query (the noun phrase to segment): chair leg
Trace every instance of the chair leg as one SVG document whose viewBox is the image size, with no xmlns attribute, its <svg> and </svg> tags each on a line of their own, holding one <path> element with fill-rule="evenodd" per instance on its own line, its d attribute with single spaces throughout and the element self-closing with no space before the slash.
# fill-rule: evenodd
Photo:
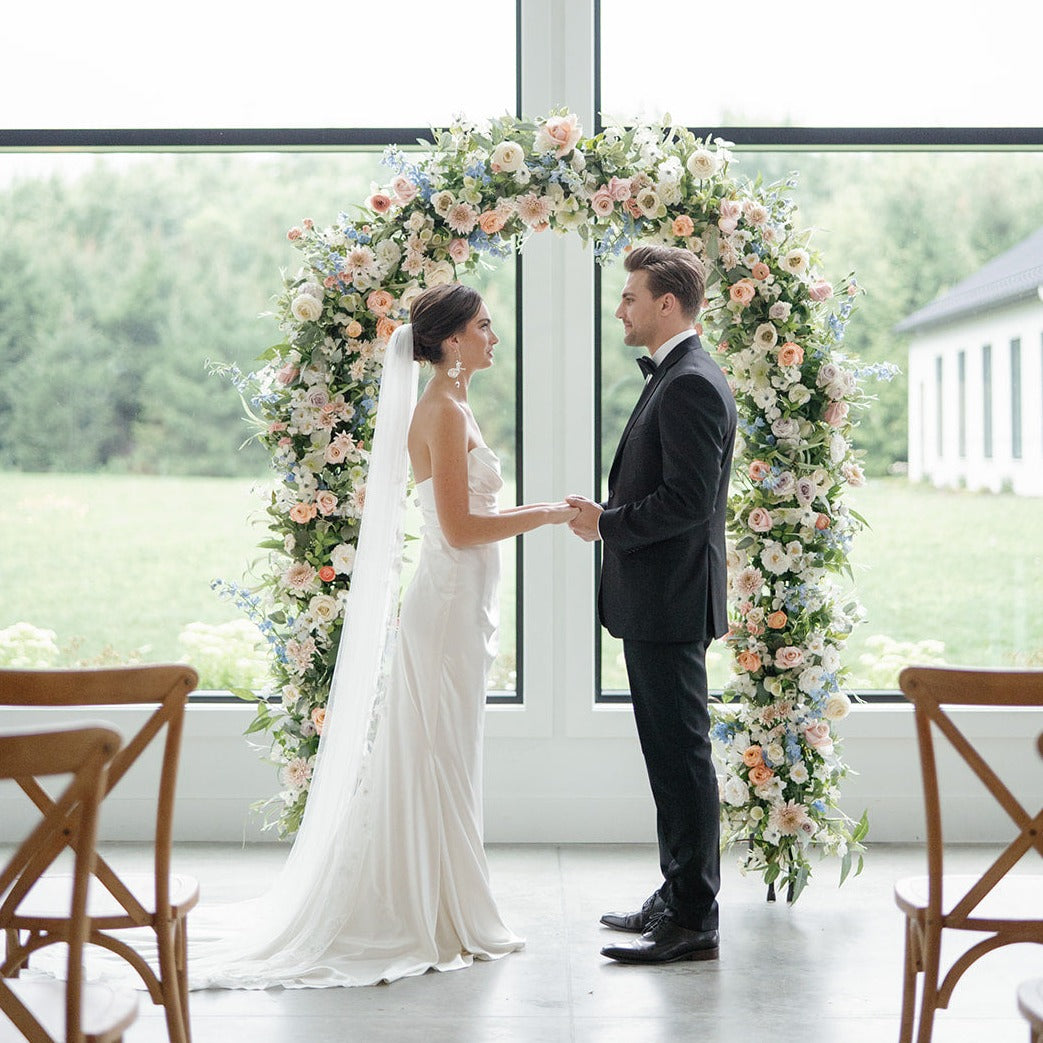
<svg viewBox="0 0 1043 1043">
<path fill-rule="evenodd" d="M 905 917 L 905 943 L 903 973 L 903 985 L 899 1043 L 912 1043 L 916 1001 L 917 976 L 919 965 L 916 926 L 911 918 Z"/>
<path fill-rule="evenodd" d="M 157 926 L 156 932 L 158 948 L 159 975 L 168 1030 L 169 1043 L 188 1043 L 187 1031 L 183 1018 L 175 955 L 174 932 L 173 925 L 168 922 Z"/>
<path fill-rule="evenodd" d="M 918 1043 L 931 1043 L 935 1014 L 938 1007 L 938 994 L 941 938 L 939 930 L 933 930 L 929 921 L 924 925 L 923 940 L 923 982 L 920 1007 L 919 1030 L 916 1038 Z"/>
<path fill-rule="evenodd" d="M 10 958 L 11 954 L 20 948 L 20 940 L 19 933 L 16 929 L 8 928 L 5 931 L 5 941 L 4 962 Z M 21 969 L 21 964 L 10 969 L 6 976 L 13 978 L 19 977 Z"/>
<path fill-rule="evenodd" d="M 182 1018 L 186 1043 L 191 1043 L 191 1027 L 189 1011 L 189 999 L 187 957 L 187 919 L 181 918 L 175 925 L 175 959 L 177 970 L 177 978 Z"/>
</svg>

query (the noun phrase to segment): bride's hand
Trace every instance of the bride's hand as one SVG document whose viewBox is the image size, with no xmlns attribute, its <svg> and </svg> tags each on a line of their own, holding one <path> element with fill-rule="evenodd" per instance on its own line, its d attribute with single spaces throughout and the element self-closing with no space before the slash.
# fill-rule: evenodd
<svg viewBox="0 0 1043 1043">
<path fill-rule="evenodd" d="M 547 504 L 545 509 L 547 513 L 547 524 L 565 524 L 570 522 L 579 515 L 579 509 L 573 507 L 566 502 L 562 501 L 557 503 Z"/>
</svg>

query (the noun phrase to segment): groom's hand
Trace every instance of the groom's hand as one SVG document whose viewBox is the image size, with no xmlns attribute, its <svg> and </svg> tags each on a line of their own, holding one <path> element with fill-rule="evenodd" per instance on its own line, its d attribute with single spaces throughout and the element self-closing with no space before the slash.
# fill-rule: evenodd
<svg viewBox="0 0 1043 1043">
<path fill-rule="evenodd" d="M 578 536 L 588 542 L 593 542 L 601 539 L 598 529 L 598 523 L 602 510 L 601 506 L 585 497 L 577 495 L 566 496 L 566 502 L 571 506 L 578 509 L 579 513 L 569 524 L 570 529 Z"/>
</svg>

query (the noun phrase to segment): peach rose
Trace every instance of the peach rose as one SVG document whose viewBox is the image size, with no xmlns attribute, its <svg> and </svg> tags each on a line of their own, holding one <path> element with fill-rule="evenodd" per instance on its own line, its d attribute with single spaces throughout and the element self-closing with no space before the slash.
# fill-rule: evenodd
<svg viewBox="0 0 1043 1043">
<path fill-rule="evenodd" d="M 763 764 L 760 764 L 750 768 L 748 775 L 749 781 L 755 786 L 759 786 L 769 781 L 775 775 L 774 771 Z"/>
<path fill-rule="evenodd" d="M 752 277 L 757 280 L 764 280 L 771 274 L 769 266 L 765 263 L 759 261 L 754 264 L 751 271 Z"/>
<path fill-rule="evenodd" d="M 765 533 L 770 531 L 774 523 L 770 514 L 764 507 L 756 507 L 748 516 L 747 523 L 750 529 L 759 533 Z"/>
<path fill-rule="evenodd" d="M 297 240 L 301 237 L 302 233 L 300 228 L 294 227 L 289 230 L 287 234 L 287 238 L 291 241 Z"/>
<path fill-rule="evenodd" d="M 799 345 L 791 341 L 786 341 L 778 350 L 778 361 L 781 366 L 787 366 L 798 365 L 802 363 L 804 358 L 804 349 Z"/>
<path fill-rule="evenodd" d="M 398 327 L 401 323 L 384 316 L 378 320 L 376 328 L 376 335 L 378 340 L 387 341 Z"/>
<path fill-rule="evenodd" d="M 737 664 L 741 670 L 752 673 L 760 669 L 761 665 L 761 661 L 760 656 L 756 653 L 748 650 L 744 650 L 737 655 L 736 660 Z"/>
<path fill-rule="evenodd" d="M 762 460 L 756 459 L 749 464 L 748 472 L 751 479 L 755 481 L 761 481 L 769 475 L 771 470 L 768 464 Z"/>
<path fill-rule="evenodd" d="M 304 228 L 309 230 L 314 227 L 314 222 L 311 218 L 306 218 L 302 220 L 302 224 Z"/>
<path fill-rule="evenodd" d="M 305 524 L 315 518 L 318 512 L 318 508 L 314 503 L 298 502 L 291 509 L 289 513 L 290 519 L 296 523 L 301 524 Z"/>
<path fill-rule="evenodd" d="M 804 661 L 804 655 L 802 650 L 795 646 L 785 646 L 778 649 L 775 654 L 775 665 L 781 669 L 791 669 L 801 665 Z"/>
<path fill-rule="evenodd" d="M 756 289 L 752 281 L 748 279 L 742 279 L 730 288 L 729 294 L 731 300 L 739 303 L 744 306 L 748 305 L 753 299 L 756 293 Z"/>
<path fill-rule="evenodd" d="M 822 531 L 829 529 L 831 524 L 830 518 L 826 514 L 820 513 L 816 516 L 815 527 L 816 529 Z"/>
<path fill-rule="evenodd" d="M 691 218 L 687 215 L 680 215 L 673 219 L 672 226 L 673 235 L 679 237 L 686 237 L 691 236 L 694 232 L 694 224 Z"/>
<path fill-rule="evenodd" d="M 363 332 L 363 327 L 358 321 L 353 319 L 344 328 L 345 336 L 351 339 L 355 339 L 361 336 Z"/>
<path fill-rule="evenodd" d="M 326 565 L 319 569 L 318 575 L 320 580 L 327 583 L 331 582 L 335 579 L 336 573 L 335 569 L 330 565 Z"/>
<path fill-rule="evenodd" d="M 505 216 L 496 210 L 488 210 L 483 212 L 479 215 L 478 224 L 482 231 L 488 235 L 492 235 L 501 231 L 506 222 Z"/>
<path fill-rule="evenodd" d="M 743 753 L 742 758 L 745 765 L 751 768 L 763 764 L 762 747 L 756 744 L 748 747 Z"/>
<path fill-rule="evenodd" d="M 311 713 L 311 719 L 316 729 L 317 734 L 322 735 L 326 716 L 326 707 L 315 707 Z"/>
<path fill-rule="evenodd" d="M 378 289 L 369 294 L 366 301 L 368 309 L 373 313 L 379 316 L 384 316 L 388 314 L 395 302 L 393 295 L 385 289 Z"/>
<path fill-rule="evenodd" d="M 391 198 L 383 193 L 375 193 L 368 199 L 368 205 L 376 212 L 381 214 L 387 212 L 390 208 L 392 204 Z"/>
<path fill-rule="evenodd" d="M 783 611 L 779 610 L 768 615 L 766 622 L 769 627 L 773 629 L 784 629 L 788 620 L 787 614 Z"/>
<path fill-rule="evenodd" d="M 842 425 L 846 419 L 850 408 L 846 402 L 839 401 L 835 401 L 830 403 L 824 414 L 824 421 L 831 426 L 838 427 Z"/>
</svg>

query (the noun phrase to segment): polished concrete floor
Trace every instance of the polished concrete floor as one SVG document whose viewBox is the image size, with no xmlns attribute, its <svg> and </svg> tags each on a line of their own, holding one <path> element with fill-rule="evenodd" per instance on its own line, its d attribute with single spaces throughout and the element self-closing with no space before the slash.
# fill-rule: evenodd
<svg viewBox="0 0 1043 1043">
<path fill-rule="evenodd" d="M 297 1043 L 510 1041 L 524 1043 L 661 1043 L 690 1040 L 711 1043 L 879 1043 L 896 1040 L 900 997 L 901 919 L 892 901 L 892 882 L 899 876 L 922 872 L 922 852 L 914 847 L 877 846 L 870 849 L 865 872 L 838 889 L 836 865 L 823 862 L 797 905 L 767 904 L 760 880 L 740 876 L 733 857 L 725 857 L 722 893 L 722 950 L 719 962 L 643 967 L 618 965 L 599 956 L 599 947 L 621 936 L 598 925 L 602 911 L 638 905 L 656 882 L 656 853 L 648 846 L 547 846 L 491 846 L 489 854 L 494 886 L 506 921 L 527 939 L 527 949 L 497 962 L 361 989 L 194 992 L 191 999 L 194 1043 Z M 969 972 L 958 988 L 950 1009 L 938 1015 L 935 1043 L 1026 1043 L 1029 1028 L 1016 1012 L 1015 989 L 1020 979 L 1043 976 L 1043 946 L 1020 945 L 993 953 Z M 271 846 L 182 845 L 177 849 L 176 868 L 198 875 L 207 900 L 220 901 L 258 891 L 285 851 Z M 126 1036 L 127 1043 L 159 1043 L 167 1038 L 157 1010 L 143 1003 L 140 1018 Z M 956 862 L 975 867 L 990 862 L 990 848 L 960 848 Z"/>
</svg>

